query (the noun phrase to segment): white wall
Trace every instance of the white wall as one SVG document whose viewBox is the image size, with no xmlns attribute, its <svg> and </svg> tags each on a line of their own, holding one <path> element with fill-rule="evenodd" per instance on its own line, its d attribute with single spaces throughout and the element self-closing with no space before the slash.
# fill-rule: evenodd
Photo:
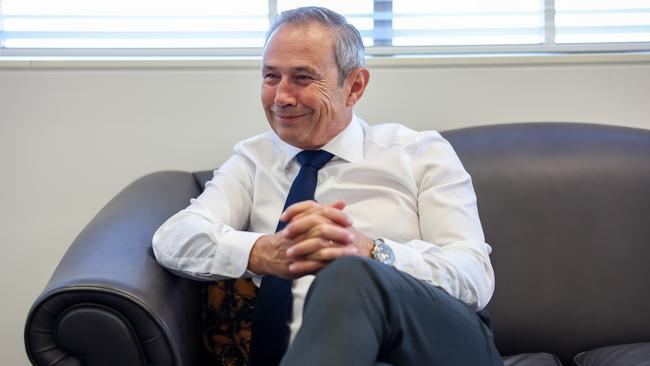
<svg viewBox="0 0 650 366">
<path fill-rule="evenodd" d="M 120 65 L 96 63 L 75 65 L 41 64 L 36 67 L 0 62 L 0 243 L 3 256 L 0 274 L 1 311 L 0 350 L 5 365 L 27 365 L 22 336 L 24 321 L 29 308 L 46 283 L 69 244 L 88 221 L 116 192 L 141 175 L 158 170 L 178 169 L 191 171 L 213 168 L 227 157 L 233 143 L 267 128 L 258 100 L 259 76 L 255 64 L 248 62 L 242 66 L 188 63 L 139 67 L 137 62 Z M 650 129 L 650 61 L 647 57 L 640 62 L 600 61 L 559 63 L 517 62 L 423 62 L 409 63 L 371 62 L 371 84 L 357 110 L 369 123 L 400 121 L 416 129 L 447 129 L 485 124 L 530 121 L 568 121 L 617 124 Z"/>
</svg>

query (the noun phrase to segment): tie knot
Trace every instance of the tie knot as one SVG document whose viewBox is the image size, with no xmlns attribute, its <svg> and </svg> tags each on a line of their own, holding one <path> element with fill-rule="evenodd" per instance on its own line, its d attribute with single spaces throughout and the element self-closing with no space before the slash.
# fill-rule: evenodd
<svg viewBox="0 0 650 366">
<path fill-rule="evenodd" d="M 311 166 L 317 170 L 321 169 L 327 162 L 333 158 L 333 154 L 323 150 L 305 150 L 299 153 L 295 156 L 302 166 L 307 165 Z"/>
</svg>

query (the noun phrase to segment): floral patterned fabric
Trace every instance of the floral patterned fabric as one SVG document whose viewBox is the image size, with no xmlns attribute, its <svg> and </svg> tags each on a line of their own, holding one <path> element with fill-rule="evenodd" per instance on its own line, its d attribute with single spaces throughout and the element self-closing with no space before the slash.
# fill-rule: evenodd
<svg viewBox="0 0 650 366">
<path fill-rule="evenodd" d="M 248 355 L 250 348 L 255 299 L 257 292 L 257 288 L 250 279 L 235 279 L 215 282 L 203 287 L 203 343 L 212 357 L 214 366 L 246 366 L 248 362 Z"/>
</svg>

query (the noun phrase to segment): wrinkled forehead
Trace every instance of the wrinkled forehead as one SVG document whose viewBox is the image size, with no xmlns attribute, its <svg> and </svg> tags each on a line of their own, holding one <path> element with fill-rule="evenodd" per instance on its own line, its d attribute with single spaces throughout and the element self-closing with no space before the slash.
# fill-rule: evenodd
<svg viewBox="0 0 650 366">
<path fill-rule="evenodd" d="M 335 52 L 335 47 L 336 31 L 318 22 L 313 21 L 302 23 L 286 23 L 281 25 L 270 34 L 263 51 L 263 58 L 270 49 L 275 52 L 280 51 L 298 51 L 311 52 L 318 51 L 324 55 L 329 52 L 333 56 Z"/>
</svg>

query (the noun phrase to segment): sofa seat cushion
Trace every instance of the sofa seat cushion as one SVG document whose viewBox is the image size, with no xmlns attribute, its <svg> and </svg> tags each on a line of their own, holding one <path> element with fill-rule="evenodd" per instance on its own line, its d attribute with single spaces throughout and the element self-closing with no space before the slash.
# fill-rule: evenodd
<svg viewBox="0 0 650 366">
<path fill-rule="evenodd" d="M 575 366 L 650 366 L 650 341 L 643 343 L 637 343 L 611 346 L 603 347 L 580 353 L 574 359 Z"/>
<path fill-rule="evenodd" d="M 557 357 L 551 354 L 545 353 L 527 353 L 503 357 L 504 366 L 562 366 L 562 364 Z"/>
</svg>

